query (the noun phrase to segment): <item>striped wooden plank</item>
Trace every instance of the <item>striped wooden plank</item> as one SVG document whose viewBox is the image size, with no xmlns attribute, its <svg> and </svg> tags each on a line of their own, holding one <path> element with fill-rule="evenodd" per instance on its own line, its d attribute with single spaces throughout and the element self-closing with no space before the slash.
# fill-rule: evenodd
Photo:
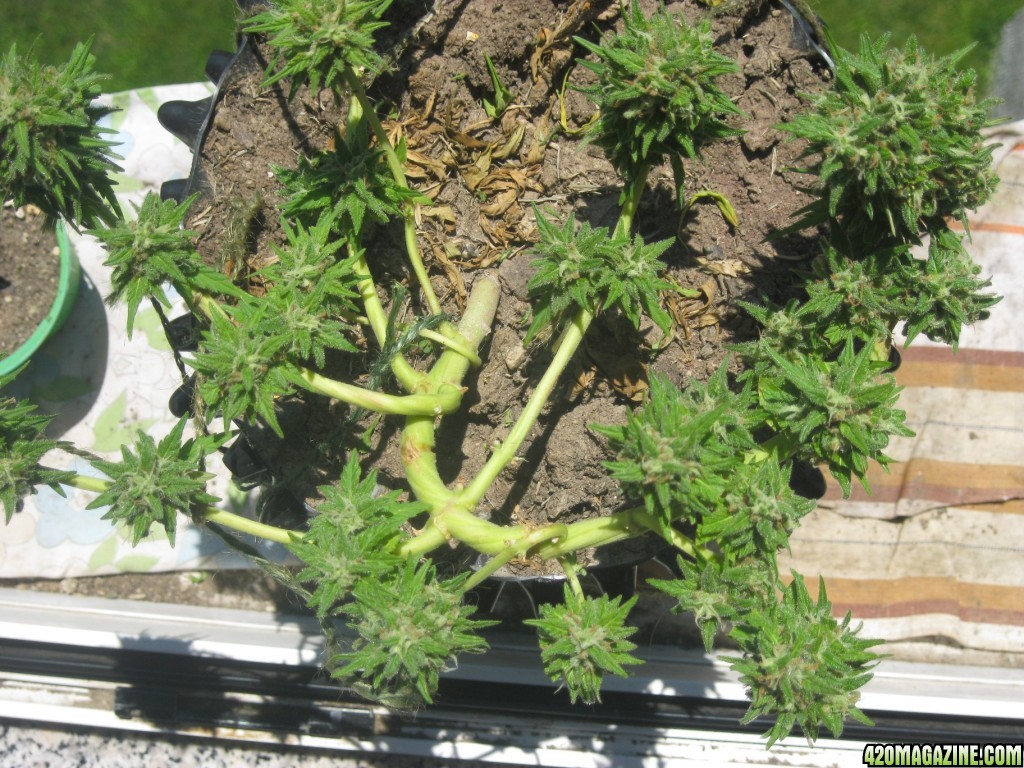
<svg viewBox="0 0 1024 768">
<path fill-rule="evenodd" d="M 898 384 L 907 387 L 940 387 L 970 389 L 987 391 L 1024 392 L 1024 352 L 988 350 L 960 349 L 955 353 L 948 347 L 913 346 L 900 352 L 904 363 L 895 375 Z"/>
<path fill-rule="evenodd" d="M 831 510 L 820 508 L 806 517 L 791 538 L 791 553 L 779 555 L 780 571 L 787 572 L 791 567 L 806 575 L 856 579 L 951 578 L 959 582 L 1024 587 L 1024 521 L 1021 517 L 971 511 L 950 507 L 935 509 L 908 517 L 882 519 L 850 516 Z"/>
<path fill-rule="evenodd" d="M 969 221 L 970 232 L 993 232 L 1002 234 L 1017 235 L 1024 235 L 1024 225 L 1004 222 L 990 221 Z M 950 222 L 950 228 L 959 231 L 964 231 L 963 225 L 958 222 Z"/>
<path fill-rule="evenodd" d="M 915 456 L 911 461 L 890 463 L 888 473 L 877 464 L 870 465 L 866 478 L 871 490 L 870 494 L 858 483 L 852 487 L 849 502 L 895 503 L 903 498 L 932 501 L 937 505 L 984 505 L 1024 499 L 1024 465 L 987 465 L 941 461 Z M 838 501 L 843 499 L 840 487 L 830 478 L 824 500 Z"/>
<path fill-rule="evenodd" d="M 954 577 L 912 577 L 897 579 L 851 579 L 828 576 L 826 580 L 826 591 L 836 616 L 843 616 L 848 612 L 860 619 L 889 618 L 934 613 L 947 614 L 966 621 L 1001 625 L 1024 626 L 1024 587 L 979 584 L 958 582 Z M 811 597 L 818 598 L 818 582 L 804 574 L 805 582 Z"/>
</svg>

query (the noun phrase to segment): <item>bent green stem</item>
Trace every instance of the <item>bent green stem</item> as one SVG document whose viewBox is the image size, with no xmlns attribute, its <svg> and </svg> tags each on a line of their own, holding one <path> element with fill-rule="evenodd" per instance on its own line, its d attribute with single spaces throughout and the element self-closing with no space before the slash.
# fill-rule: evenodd
<svg viewBox="0 0 1024 768">
<path fill-rule="evenodd" d="M 465 589 L 471 589 L 481 583 L 514 558 L 522 555 L 535 546 L 546 541 L 556 541 L 567 534 L 569 528 L 564 524 L 551 524 L 536 530 L 522 537 L 492 558 L 471 577 L 466 581 Z"/>
<path fill-rule="evenodd" d="M 358 277 L 357 288 L 365 310 L 369 323 L 380 348 L 385 348 L 387 344 L 387 314 L 382 306 L 378 292 L 365 258 L 365 252 L 356 250 L 350 243 L 348 247 L 349 254 L 353 259 L 353 270 Z M 406 391 L 413 392 L 425 378 L 425 374 L 415 370 L 401 355 L 396 355 L 391 361 L 391 368 L 396 378 Z"/>
<path fill-rule="evenodd" d="M 352 70 L 348 69 L 345 73 L 346 82 L 363 112 L 363 117 L 370 126 L 385 156 L 396 183 L 404 189 L 409 189 L 402 162 L 391 143 L 371 103 L 359 78 Z M 431 285 L 416 239 L 415 222 L 411 205 L 406 205 L 404 216 L 404 230 L 406 247 L 412 269 L 423 292 L 427 306 L 432 314 L 440 314 L 442 310 L 440 303 Z"/>
<path fill-rule="evenodd" d="M 636 177 L 629 182 L 623 192 L 621 213 L 614 233 L 615 237 L 624 237 L 630 234 L 643 191 L 650 171 L 650 165 L 643 165 L 638 169 Z"/>
<path fill-rule="evenodd" d="M 475 507 L 501 472 L 514 458 L 521 445 L 531 431 L 563 372 L 568 365 L 580 344 L 594 316 L 592 311 L 581 309 L 568 325 L 563 333 L 552 361 L 531 395 L 524 409 L 510 431 L 508 437 L 494 452 L 480 471 L 459 495 L 460 503 L 470 508 Z"/>
<path fill-rule="evenodd" d="M 307 389 L 318 394 L 337 399 L 356 407 L 387 415 L 414 416 L 438 416 L 458 410 L 463 394 L 461 388 L 443 383 L 434 392 L 426 394 L 391 395 L 338 381 L 301 366 L 293 366 L 299 379 Z"/>
<path fill-rule="evenodd" d="M 658 520 L 643 509 L 639 508 L 633 511 L 634 520 L 641 525 L 660 535 L 669 543 L 685 554 L 696 559 L 700 557 L 707 560 L 716 556 L 713 552 L 703 547 L 698 548 L 695 542 L 670 525 L 666 526 L 660 524 Z"/>
<path fill-rule="evenodd" d="M 574 596 L 579 599 L 583 599 L 585 596 L 575 565 L 575 559 L 566 555 L 558 558 L 559 563 L 566 576 L 567 581 Z"/>
<path fill-rule="evenodd" d="M 217 509 L 213 507 L 207 507 L 200 510 L 201 521 L 225 526 L 239 532 L 262 538 L 282 544 L 289 545 L 302 538 L 303 534 L 296 532 L 272 526 L 226 511 Z"/>
<path fill-rule="evenodd" d="M 562 333 L 552 359 L 506 439 L 492 454 L 483 467 L 464 489 L 454 492 L 446 487 L 437 474 L 433 422 L 424 418 L 410 419 L 402 435 L 401 451 L 408 478 L 416 497 L 432 507 L 431 520 L 417 538 L 402 546 L 404 555 L 429 551 L 444 541 L 459 540 L 486 554 L 494 551 L 494 542 L 505 536 L 509 541 L 492 563 L 495 570 L 520 551 L 517 533 L 522 527 L 504 528 L 478 519 L 472 513 L 504 468 L 509 465 L 532 430 L 558 382 L 581 343 L 594 317 L 594 309 L 580 309 Z M 545 559 L 562 556 L 586 547 L 609 543 L 638 535 L 649 529 L 629 512 L 572 524 L 564 536 L 546 538 L 535 554 Z M 649 170 L 645 165 L 623 194 L 623 207 L 616 228 L 616 236 L 628 236 Z M 460 381 L 468 364 L 467 356 L 456 357 L 456 349 L 447 349 L 429 377 Z"/>
<path fill-rule="evenodd" d="M 534 550 L 535 557 L 545 560 L 566 556 L 583 549 L 600 546 L 635 537 L 649 530 L 635 519 L 635 510 L 627 510 L 602 517 L 578 521 L 568 525 L 566 535 L 557 541 L 543 544 Z"/>
<path fill-rule="evenodd" d="M 110 486 L 110 482 L 102 479 L 83 475 L 77 475 L 67 480 L 65 484 L 71 487 L 76 488 L 98 494 L 107 490 Z"/>
<path fill-rule="evenodd" d="M 474 351 L 459 343 L 456 339 L 428 329 L 423 329 L 419 331 L 419 336 L 435 342 L 465 357 L 470 363 L 476 367 L 482 366 L 482 360 Z"/>
<path fill-rule="evenodd" d="M 440 331 L 449 341 L 446 348 L 432 368 L 428 377 L 436 386 L 445 383 L 460 385 L 471 364 L 479 364 L 478 349 L 491 330 L 500 297 L 500 285 L 492 275 L 484 274 L 475 281 L 467 301 L 465 310 L 457 327 L 449 323 L 442 324 Z"/>
<path fill-rule="evenodd" d="M 627 510 L 602 517 L 566 524 L 553 536 L 549 526 L 531 531 L 522 525 L 501 526 L 478 518 L 453 499 L 445 508 L 436 513 L 418 535 L 402 543 L 395 552 L 403 556 L 424 554 L 446 543 L 459 540 L 481 553 L 499 556 L 509 550 L 516 550 L 512 555 L 532 548 L 531 556 L 543 560 L 565 557 L 585 548 L 596 547 L 639 536 L 651 529 L 638 519 L 636 509 Z M 519 544 L 535 534 L 538 538 L 523 549 Z"/>
<path fill-rule="evenodd" d="M 602 546 L 653 532 L 664 537 L 682 552 L 692 557 L 712 558 L 716 556 L 712 551 L 700 546 L 677 530 L 667 535 L 656 520 L 642 508 L 633 508 L 601 517 L 558 525 L 557 531 L 550 526 L 530 531 L 523 526 L 501 526 L 479 519 L 457 502 L 450 502 L 447 508 L 432 518 L 417 536 L 402 543 L 395 552 L 401 556 L 422 555 L 446 543 L 458 540 L 485 554 L 492 554 L 496 557 L 485 566 L 490 574 L 514 557 L 530 551 L 530 555 L 541 560 L 561 559 L 587 548 Z"/>
<path fill-rule="evenodd" d="M 456 389 L 461 393 L 463 380 L 471 363 L 470 356 L 476 356 L 478 348 L 490 330 L 497 308 L 501 288 L 493 277 L 485 275 L 476 280 L 468 299 L 465 312 L 456 328 L 444 328 L 444 333 L 455 341 L 455 348 L 445 349 L 427 376 L 429 390 L 438 392 Z M 400 439 L 400 453 L 407 478 L 416 498 L 431 506 L 434 526 L 445 532 L 445 524 L 441 519 L 453 504 L 456 494 L 448 488 L 440 478 L 436 464 L 435 443 L 435 428 L 433 414 L 408 417 Z M 455 512 L 448 517 L 458 517 Z M 495 530 L 500 528 L 489 523 Z"/>
<path fill-rule="evenodd" d="M 440 547 L 448 542 L 445 532 L 434 523 L 432 518 L 424 526 L 413 538 L 405 540 L 396 548 L 395 553 L 402 557 L 423 555 Z"/>
<path fill-rule="evenodd" d="M 779 432 L 766 439 L 744 454 L 744 463 L 749 464 L 764 461 L 773 456 L 782 465 L 794 457 L 799 446 L 795 444 L 792 436 Z"/>
</svg>

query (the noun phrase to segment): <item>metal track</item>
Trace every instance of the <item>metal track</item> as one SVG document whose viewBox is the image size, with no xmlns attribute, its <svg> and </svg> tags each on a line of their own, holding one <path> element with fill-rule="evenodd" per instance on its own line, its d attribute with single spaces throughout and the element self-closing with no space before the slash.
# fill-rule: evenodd
<svg viewBox="0 0 1024 768">
<path fill-rule="evenodd" d="M 849 724 L 842 740 L 821 739 L 810 749 L 802 738 L 790 738 L 766 753 L 761 736 L 768 724 L 738 725 L 747 704 L 740 684 L 725 664 L 705 655 L 668 648 L 648 647 L 641 677 L 607 680 L 601 706 L 571 707 L 564 693 L 556 693 L 540 669 L 535 648 L 527 638 L 495 637 L 489 654 L 470 658 L 444 679 L 437 705 L 412 716 L 367 704 L 319 674 L 321 643 L 315 622 L 299 617 L 0 590 L 0 717 L 40 722 L 179 734 L 271 744 L 558 766 L 647 766 L 682 760 L 719 765 L 774 764 L 829 766 L 859 760 L 863 742 L 1006 742 L 1024 739 L 1024 676 L 1019 671 L 884 663 L 864 693 L 862 705 L 876 722 L 874 729 Z"/>
</svg>

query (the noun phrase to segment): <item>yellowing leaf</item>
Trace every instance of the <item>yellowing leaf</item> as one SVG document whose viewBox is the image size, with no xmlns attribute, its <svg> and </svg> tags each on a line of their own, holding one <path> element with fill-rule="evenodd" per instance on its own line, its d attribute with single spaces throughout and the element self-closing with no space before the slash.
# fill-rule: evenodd
<svg viewBox="0 0 1024 768">
<path fill-rule="evenodd" d="M 508 138 L 503 144 L 492 151 L 492 157 L 496 159 L 505 159 L 517 153 L 525 135 L 525 125 L 519 123 Z"/>
<path fill-rule="evenodd" d="M 688 202 L 683 211 L 684 216 L 696 202 L 704 200 L 709 200 L 715 203 L 723 217 L 730 226 L 734 228 L 738 228 L 740 223 L 736 212 L 729 200 L 721 193 L 709 190 L 703 190 L 693 195 Z"/>
<path fill-rule="evenodd" d="M 593 360 L 601 374 L 606 377 L 609 383 L 616 392 L 634 402 L 641 402 L 649 388 L 647 366 L 642 363 L 632 354 L 623 355 L 611 354 L 588 346 L 587 354 Z"/>
<path fill-rule="evenodd" d="M 420 209 L 421 216 L 434 218 L 444 222 L 454 224 L 457 220 L 456 214 L 451 205 L 444 205 L 440 206 L 431 206 Z"/>
</svg>

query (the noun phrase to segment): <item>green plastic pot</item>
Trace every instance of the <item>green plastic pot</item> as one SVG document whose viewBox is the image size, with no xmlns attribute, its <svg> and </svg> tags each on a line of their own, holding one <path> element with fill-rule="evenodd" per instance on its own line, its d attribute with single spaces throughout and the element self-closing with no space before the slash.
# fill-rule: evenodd
<svg viewBox="0 0 1024 768">
<path fill-rule="evenodd" d="M 52 306 L 30 337 L 10 355 L 0 361 L 0 376 L 11 373 L 29 361 L 34 353 L 61 328 L 71 313 L 77 298 L 81 272 L 80 263 L 63 225 L 58 222 L 56 234 L 59 249 L 60 267 L 57 292 Z"/>
</svg>

